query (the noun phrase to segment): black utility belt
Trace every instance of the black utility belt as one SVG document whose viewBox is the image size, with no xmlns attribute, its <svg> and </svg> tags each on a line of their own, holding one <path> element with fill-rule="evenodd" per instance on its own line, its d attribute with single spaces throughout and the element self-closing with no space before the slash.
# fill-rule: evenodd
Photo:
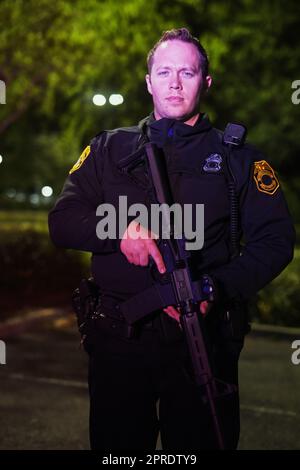
<svg viewBox="0 0 300 470">
<path fill-rule="evenodd" d="M 164 342 L 172 342 L 182 339 L 182 333 L 177 322 L 166 315 L 161 309 L 151 312 L 143 318 L 138 319 L 132 324 L 127 323 L 120 309 L 121 300 L 107 296 L 101 292 L 98 285 L 91 279 L 83 279 L 80 283 L 79 287 L 73 292 L 72 301 L 74 310 L 76 314 L 79 331 L 83 342 L 92 337 L 96 331 L 106 332 L 111 335 L 127 339 L 131 339 L 137 337 L 144 331 L 157 331 Z"/>
<path fill-rule="evenodd" d="M 103 295 L 95 282 L 91 279 L 83 279 L 77 289 L 73 293 L 72 300 L 73 306 L 77 319 L 78 328 L 83 342 L 97 331 L 106 333 L 123 338 L 130 339 L 135 337 L 137 333 L 146 330 L 154 330 L 154 325 L 152 320 L 144 321 L 134 325 L 129 325 L 125 320 L 121 312 L 119 302 L 115 299 Z"/>
<path fill-rule="evenodd" d="M 130 332 L 130 338 L 133 333 L 136 330 L 140 331 L 145 330 L 151 330 L 156 329 L 155 323 L 153 319 L 148 320 L 144 319 L 133 324 L 129 325 L 121 313 L 120 307 L 119 303 L 111 299 L 101 297 L 98 302 L 95 310 L 92 314 L 90 318 L 95 321 L 95 326 L 101 328 L 102 325 L 107 324 L 111 330 L 118 331 L 125 330 Z"/>
<path fill-rule="evenodd" d="M 106 332 L 129 339 L 134 337 L 136 332 L 136 326 L 127 324 L 124 319 L 118 318 L 111 316 L 107 315 L 106 313 L 95 311 L 87 321 L 90 322 L 90 327 L 92 327 L 94 331 Z"/>
</svg>

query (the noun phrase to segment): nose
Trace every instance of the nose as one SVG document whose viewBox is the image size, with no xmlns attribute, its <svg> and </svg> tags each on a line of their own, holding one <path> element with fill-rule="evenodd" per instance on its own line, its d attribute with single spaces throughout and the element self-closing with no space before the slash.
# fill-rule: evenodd
<svg viewBox="0 0 300 470">
<path fill-rule="evenodd" d="M 179 75 L 177 73 L 173 73 L 171 77 L 169 85 L 170 89 L 174 89 L 176 90 L 181 89 L 181 83 Z"/>
</svg>

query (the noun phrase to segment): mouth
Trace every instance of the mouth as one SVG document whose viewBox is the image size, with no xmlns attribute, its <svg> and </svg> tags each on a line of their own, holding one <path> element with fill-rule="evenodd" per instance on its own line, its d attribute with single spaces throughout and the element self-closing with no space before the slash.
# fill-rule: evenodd
<svg viewBox="0 0 300 470">
<path fill-rule="evenodd" d="M 179 96 L 170 96 L 165 99 L 170 102 L 179 103 L 185 100 L 183 99 L 185 98 L 183 98 Z"/>
</svg>

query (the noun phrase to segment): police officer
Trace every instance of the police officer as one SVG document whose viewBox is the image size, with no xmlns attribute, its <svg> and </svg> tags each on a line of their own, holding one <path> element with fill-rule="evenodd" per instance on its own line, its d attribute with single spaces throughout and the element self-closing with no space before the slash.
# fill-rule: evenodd
<svg viewBox="0 0 300 470">
<path fill-rule="evenodd" d="M 280 273 L 293 257 L 294 230 L 279 182 L 272 168 L 259 151 L 247 143 L 229 152 L 223 143 L 221 133 L 213 128 L 207 116 L 199 111 L 200 100 L 211 84 L 207 54 L 197 39 L 192 37 L 186 28 L 165 32 L 148 56 L 147 88 L 153 99 L 154 112 L 137 126 L 105 131 L 94 138 L 71 170 L 62 192 L 49 216 L 49 227 L 52 240 L 59 246 L 92 252 L 92 275 L 101 292 L 102 321 L 95 321 L 89 339 L 90 440 L 92 449 L 155 450 L 159 430 L 163 448 L 167 450 L 196 450 L 217 448 L 209 413 L 194 383 L 187 349 L 179 322 L 180 311 L 171 305 L 140 322 L 134 335 L 128 336 L 125 320 L 117 312 L 118 304 L 154 284 L 150 260 L 161 273 L 165 270 L 164 260 L 154 235 L 133 217 L 128 219 L 128 226 L 120 238 L 97 236 L 96 227 L 102 216 L 96 214 L 97 207 L 108 202 L 119 211 L 119 195 L 127 196 L 128 206 L 138 202 L 149 206 L 149 195 L 147 191 L 147 174 L 138 166 L 130 177 L 118 169 L 118 163 L 149 140 L 164 150 L 174 197 L 179 204 L 204 204 L 204 247 L 191 253 L 194 276 L 209 272 L 218 287 L 219 299 L 216 303 L 201 302 L 199 312 L 205 318 L 213 359 L 215 376 L 229 383 L 238 384 L 238 360 L 247 326 L 244 309 L 245 302 Z M 239 437 L 239 401 L 237 392 L 220 400 L 218 406 L 226 448 L 236 449 Z M 239 220 L 236 236 L 244 244 L 233 257 L 231 242 L 232 209 L 228 189 L 229 173 L 234 184 Z"/>
</svg>

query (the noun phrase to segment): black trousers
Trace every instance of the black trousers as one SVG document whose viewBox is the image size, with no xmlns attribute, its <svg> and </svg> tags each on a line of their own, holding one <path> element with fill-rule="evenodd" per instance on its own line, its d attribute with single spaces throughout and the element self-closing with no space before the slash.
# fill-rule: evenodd
<svg viewBox="0 0 300 470">
<path fill-rule="evenodd" d="M 132 450 L 155 451 L 159 430 L 163 449 L 169 451 L 196 451 L 217 448 L 210 413 L 191 377 L 191 367 L 187 347 L 182 337 L 168 344 L 161 339 L 158 331 L 145 329 L 137 339 L 128 340 L 112 336 L 98 331 L 95 346 L 90 354 L 89 371 L 90 417 L 90 441 L 92 450 Z M 239 437 L 239 400 L 237 392 L 218 399 L 217 408 L 224 436 L 226 449 L 236 449 Z M 219 379 L 238 385 L 238 353 L 234 353 L 221 343 L 214 348 L 215 373 Z M 157 416 L 157 403 L 160 404 Z"/>
</svg>

